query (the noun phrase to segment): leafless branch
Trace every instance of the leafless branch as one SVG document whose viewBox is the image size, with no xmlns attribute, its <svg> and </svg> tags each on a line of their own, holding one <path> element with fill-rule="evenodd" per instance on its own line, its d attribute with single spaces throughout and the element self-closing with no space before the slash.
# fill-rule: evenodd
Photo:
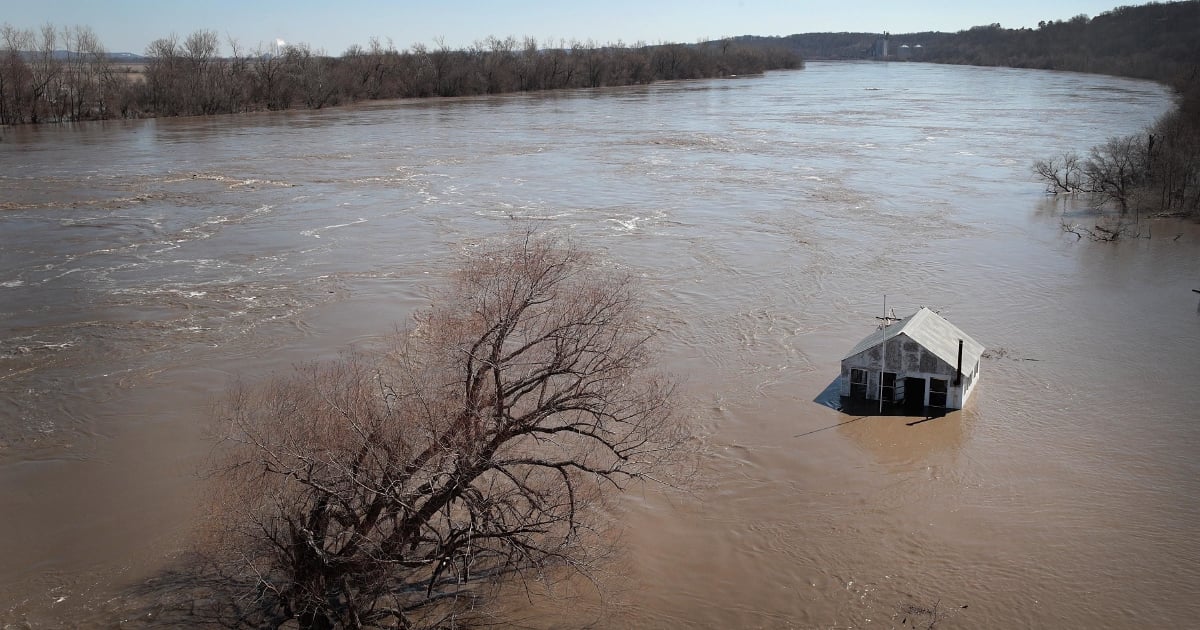
<svg viewBox="0 0 1200 630">
<path fill-rule="evenodd" d="M 302 365 L 294 373 L 231 389 L 220 414 L 224 442 L 212 512 L 215 536 L 252 584 L 261 619 L 295 619 L 302 628 L 378 626 L 433 627 L 476 608 L 490 583 L 530 571 L 544 577 L 549 568 L 584 570 L 600 552 L 603 488 L 619 489 L 636 480 L 671 479 L 673 459 L 682 453 L 688 435 L 672 410 L 672 383 L 653 371 L 653 333 L 645 323 L 633 279 L 597 266 L 593 255 L 564 240 L 524 232 L 505 241 L 478 246 L 463 263 L 451 287 L 382 353 L 350 352 L 334 363 Z"/>
</svg>

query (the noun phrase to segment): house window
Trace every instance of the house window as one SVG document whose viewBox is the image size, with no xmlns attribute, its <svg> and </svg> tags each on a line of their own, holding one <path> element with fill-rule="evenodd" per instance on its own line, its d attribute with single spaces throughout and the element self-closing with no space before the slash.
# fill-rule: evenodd
<svg viewBox="0 0 1200 630">
<path fill-rule="evenodd" d="M 881 392 L 883 401 L 889 403 L 895 402 L 895 394 L 896 374 L 889 372 L 882 372 L 882 387 Z"/>
<path fill-rule="evenodd" d="M 850 397 L 856 399 L 866 399 L 867 395 L 867 372 L 865 369 L 851 368 L 850 373 Z"/>
<path fill-rule="evenodd" d="M 928 405 L 932 407 L 946 407 L 948 388 L 948 381 L 943 379 L 930 378 L 929 400 Z"/>
</svg>

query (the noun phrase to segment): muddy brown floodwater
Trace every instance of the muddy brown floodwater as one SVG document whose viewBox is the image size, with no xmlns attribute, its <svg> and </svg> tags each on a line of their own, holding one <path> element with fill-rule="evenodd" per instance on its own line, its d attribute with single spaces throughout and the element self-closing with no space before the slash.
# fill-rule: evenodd
<svg viewBox="0 0 1200 630">
<path fill-rule="evenodd" d="M 0 130 L 0 624 L 111 627 L 127 616 L 131 600 L 185 549 L 201 486 L 195 475 L 208 448 L 202 431 L 213 402 L 233 375 L 259 376 L 378 337 L 425 303 L 459 250 L 525 219 L 575 236 L 646 278 L 653 314 L 664 327 L 664 365 L 683 378 L 695 425 L 709 450 L 696 488 L 685 494 L 645 489 L 622 500 L 627 556 L 600 605 L 531 611 L 550 625 L 598 621 L 600 627 L 899 628 L 905 605 L 962 609 L 937 627 L 1160 628 L 1195 626 L 1200 618 L 1200 312 L 1200 231 L 1194 223 L 1154 220 L 1151 238 L 1110 244 L 1079 242 L 1059 230 L 1059 215 L 1085 220 L 1069 200 L 1047 199 L 1031 173 L 1032 161 L 1137 131 L 1171 107 L 1169 92 L 1152 83 L 1077 74 L 916 64 L 812 63 L 807 69 L 758 77 L 460 100 L 379 103 L 322 111 Z M 814 401 L 836 376 L 841 355 L 871 330 L 885 295 L 900 315 L 930 305 L 993 351 L 966 410 L 909 427 L 901 418 L 850 417 Z"/>
</svg>

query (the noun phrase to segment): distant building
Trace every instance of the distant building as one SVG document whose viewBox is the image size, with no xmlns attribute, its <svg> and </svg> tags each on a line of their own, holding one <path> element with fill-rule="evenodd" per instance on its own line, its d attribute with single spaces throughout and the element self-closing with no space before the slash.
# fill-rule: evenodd
<svg viewBox="0 0 1200 630">
<path fill-rule="evenodd" d="M 889 55 L 889 42 L 890 36 L 888 33 L 884 33 L 884 35 L 876 40 L 875 44 L 872 50 L 872 56 L 881 59 L 886 59 Z"/>
<path fill-rule="evenodd" d="M 914 314 L 880 329 L 860 341 L 841 361 L 840 393 L 843 398 L 848 398 L 851 406 L 868 401 L 881 401 L 890 404 L 899 404 L 918 412 L 926 407 L 950 409 L 962 409 L 979 378 L 980 361 L 985 347 L 930 309 L 923 307 Z"/>
<path fill-rule="evenodd" d="M 907 44 L 902 44 L 897 50 L 897 58 L 900 60 L 907 60 L 911 59 L 912 55 L 912 48 Z"/>
</svg>

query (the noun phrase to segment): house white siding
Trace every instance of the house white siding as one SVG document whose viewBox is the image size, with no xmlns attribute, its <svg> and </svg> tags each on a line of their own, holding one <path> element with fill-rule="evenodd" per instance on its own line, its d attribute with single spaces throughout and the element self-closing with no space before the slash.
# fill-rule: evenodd
<svg viewBox="0 0 1200 630">
<path fill-rule="evenodd" d="M 840 384 L 841 397 L 851 397 L 851 369 L 859 369 L 867 371 L 866 400 L 878 401 L 880 397 L 880 381 L 884 372 L 895 374 L 893 402 L 905 401 L 911 404 L 930 405 L 935 379 L 945 381 L 945 409 L 961 409 L 977 384 L 983 346 L 928 309 L 922 309 L 915 314 L 889 327 L 877 331 L 858 344 L 853 352 L 842 360 Z M 911 400 L 919 385 L 921 401 Z M 961 381 L 955 383 L 961 368 Z M 934 400 L 934 406 L 940 406 L 940 400 Z M 962 351 L 957 345 L 962 339 Z"/>
</svg>

